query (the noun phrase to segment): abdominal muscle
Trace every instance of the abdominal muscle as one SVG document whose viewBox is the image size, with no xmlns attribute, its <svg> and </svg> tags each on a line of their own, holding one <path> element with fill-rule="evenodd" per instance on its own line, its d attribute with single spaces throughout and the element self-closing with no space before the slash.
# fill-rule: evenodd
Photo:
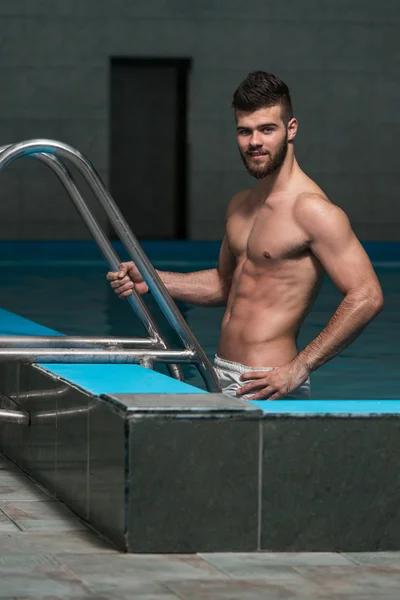
<svg viewBox="0 0 400 600">
<path fill-rule="evenodd" d="M 222 322 L 220 338 L 217 353 L 220 358 L 240 363 L 252 367 L 278 367 L 289 363 L 297 354 L 296 338 L 300 326 L 311 306 L 317 291 L 319 280 L 314 268 L 310 268 L 300 260 L 274 266 L 269 269 L 260 269 L 246 261 L 242 267 L 238 266 L 234 276 L 225 314 Z"/>
</svg>

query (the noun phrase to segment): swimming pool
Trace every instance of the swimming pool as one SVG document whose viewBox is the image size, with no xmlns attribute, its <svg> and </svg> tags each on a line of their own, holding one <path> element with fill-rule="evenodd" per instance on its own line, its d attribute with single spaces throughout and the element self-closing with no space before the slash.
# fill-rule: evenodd
<svg viewBox="0 0 400 600">
<path fill-rule="evenodd" d="M 1 307 L 41 324 L 69 335 L 145 335 L 144 329 L 126 302 L 117 299 L 105 279 L 107 268 L 94 244 L 85 242 L 11 243 L 3 242 L 0 246 Z M 385 309 L 354 343 L 339 356 L 312 375 L 312 399 L 398 399 L 400 395 L 400 378 L 398 364 L 400 353 L 399 341 L 400 331 L 400 262 L 393 260 L 400 257 L 398 244 L 386 245 L 372 245 L 372 258 L 385 295 Z M 181 271 L 199 270 L 214 266 L 218 250 L 218 243 L 143 243 L 156 268 Z M 216 351 L 223 308 L 205 308 L 179 303 L 179 308 L 210 359 Z M 342 297 L 327 277 L 314 308 L 304 324 L 299 340 L 299 348 L 316 336 L 325 325 Z M 178 347 L 179 343 L 151 297 L 145 297 L 158 322 L 162 325 L 172 346 Z M 184 369 L 188 383 L 204 387 L 194 367 L 185 364 Z M 161 364 L 157 369 L 166 372 Z"/>
</svg>

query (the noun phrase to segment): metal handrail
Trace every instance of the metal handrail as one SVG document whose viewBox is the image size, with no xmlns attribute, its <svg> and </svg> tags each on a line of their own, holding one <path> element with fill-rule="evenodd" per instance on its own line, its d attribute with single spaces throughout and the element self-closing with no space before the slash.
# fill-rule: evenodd
<svg viewBox="0 0 400 600">
<path fill-rule="evenodd" d="M 12 336 L 0 336 L 0 348 L 15 347 L 38 347 L 55 348 L 70 347 L 107 348 L 113 347 L 118 348 L 124 347 L 127 348 L 142 348 L 146 347 L 153 348 L 161 348 L 161 346 L 156 346 L 153 340 L 149 338 L 130 338 L 108 337 L 76 336 L 31 336 L 16 335 Z"/>
<path fill-rule="evenodd" d="M 139 364 L 146 363 L 150 369 L 153 362 L 158 362 L 173 363 L 179 359 L 179 362 L 188 363 L 194 362 L 195 357 L 194 352 L 188 350 L 142 349 L 129 350 L 123 349 L 69 348 L 0 348 L 0 363 L 7 362 L 50 363 L 72 363 L 70 362 L 105 364 L 110 363 Z"/>
<path fill-rule="evenodd" d="M 81 195 L 73 177 L 63 163 L 57 157 L 47 154 L 41 153 L 32 155 L 35 159 L 39 160 L 49 166 L 57 176 L 69 195 L 75 207 L 85 223 L 97 244 L 109 266 L 112 271 L 119 271 L 120 259 Z M 134 289 L 133 292 L 128 298 L 128 302 L 145 327 L 149 335 L 151 346 L 155 348 L 168 348 L 165 338 L 155 322 L 149 310 L 139 294 Z M 177 364 L 168 364 L 167 369 L 173 377 L 180 380 L 184 379 L 183 374 L 180 368 Z"/>
<path fill-rule="evenodd" d="M 121 359 L 127 359 L 130 354 L 129 362 L 135 362 L 135 356 L 141 355 L 144 362 L 149 366 L 164 354 L 166 361 L 174 354 L 180 362 L 191 362 L 195 364 L 204 380 L 209 391 L 221 391 L 218 379 L 207 357 L 176 306 L 159 276 L 139 244 L 92 164 L 82 154 L 72 147 L 61 142 L 43 139 L 39 139 L 18 143 L 5 148 L 0 155 L 0 170 L 15 160 L 23 156 L 44 156 L 47 163 L 55 165 L 55 154 L 67 159 L 77 168 L 84 178 L 109 219 L 130 257 L 135 263 L 148 287 L 170 324 L 176 331 L 187 351 L 156 350 L 152 349 L 141 351 L 113 351 L 114 359 L 119 355 Z M 71 175 L 67 173 L 78 193 L 74 198 L 82 208 L 81 217 L 88 210 L 73 181 Z M 12 351 L 13 360 L 23 360 L 28 353 L 21 350 Z M 36 348 L 30 350 L 28 361 L 42 354 L 41 349 Z M 99 361 L 101 350 L 93 350 L 90 354 Z M 44 362 L 49 362 L 51 355 L 40 359 Z M 5 355 L 4 350 L 0 350 L 0 362 Z M 93 217 L 89 210 L 89 221 Z M 103 235 L 100 229 L 100 240 Z M 75 351 L 77 357 L 80 351 Z M 58 356 L 56 362 L 61 362 Z M 54 353 L 59 353 L 54 348 Z M 61 176 L 64 177 L 64 169 Z"/>
<path fill-rule="evenodd" d="M 2 423 L 11 423 L 19 425 L 24 425 L 28 426 L 30 423 L 30 414 L 21 407 L 13 400 L 9 397 L 5 395 L 0 393 L 0 406 L 3 408 L 0 408 L 0 419 Z"/>
<path fill-rule="evenodd" d="M 120 259 L 81 195 L 73 177 L 66 167 L 56 156 L 40 153 L 38 154 L 27 155 L 45 163 L 57 176 L 89 230 L 108 264 L 110 269 L 114 271 L 119 270 Z M 168 348 L 165 338 L 155 322 L 145 303 L 134 289 L 132 294 L 128 298 L 129 304 L 141 321 L 148 333 L 149 339 L 143 338 L 143 344 L 138 340 L 133 343 L 133 347 L 147 346 L 166 349 Z M 101 344 L 97 338 L 91 338 L 91 343 L 87 344 L 90 338 L 80 341 L 69 336 L 64 336 L 64 341 L 53 341 L 53 347 L 66 345 L 70 342 L 73 346 L 84 345 L 96 346 Z M 184 377 L 181 368 L 176 364 L 168 364 L 167 368 L 171 376 L 183 382 Z M 46 345 L 47 340 L 46 336 L 31 336 L 38 341 L 38 346 Z M 15 346 L 19 345 L 16 340 L 10 340 L 9 345 Z M 0 147 L 0 152 L 9 149 L 12 145 Z M 32 347 L 32 343 L 28 344 Z"/>
</svg>

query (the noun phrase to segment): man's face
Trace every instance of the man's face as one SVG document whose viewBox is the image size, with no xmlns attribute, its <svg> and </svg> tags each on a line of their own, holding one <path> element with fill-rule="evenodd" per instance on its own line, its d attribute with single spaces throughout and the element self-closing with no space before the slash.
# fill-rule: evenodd
<svg viewBox="0 0 400 600">
<path fill-rule="evenodd" d="M 250 174 L 258 179 L 262 179 L 278 170 L 286 157 L 288 146 L 288 130 L 281 118 L 281 105 L 258 109 L 253 112 L 236 110 L 237 138 L 240 154 L 246 168 Z"/>
</svg>

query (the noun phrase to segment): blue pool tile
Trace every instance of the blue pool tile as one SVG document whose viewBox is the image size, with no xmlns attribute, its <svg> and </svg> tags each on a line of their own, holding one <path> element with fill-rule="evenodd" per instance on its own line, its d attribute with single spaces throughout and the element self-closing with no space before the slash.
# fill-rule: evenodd
<svg viewBox="0 0 400 600">
<path fill-rule="evenodd" d="M 400 400 L 377 400 L 292 400 L 248 401 L 262 410 L 265 414 L 274 415 L 297 415 L 295 416 L 315 414 L 322 415 L 333 414 L 346 416 L 353 415 L 363 415 L 400 414 Z"/>
<path fill-rule="evenodd" d="M 112 394 L 133 393 L 137 394 L 144 393 L 206 393 L 205 391 L 157 372 L 142 367 L 138 365 L 112 364 L 103 365 L 99 364 L 40 364 L 45 368 L 63 378 L 73 382 L 80 387 L 96 395 L 114 393 Z"/>
</svg>

